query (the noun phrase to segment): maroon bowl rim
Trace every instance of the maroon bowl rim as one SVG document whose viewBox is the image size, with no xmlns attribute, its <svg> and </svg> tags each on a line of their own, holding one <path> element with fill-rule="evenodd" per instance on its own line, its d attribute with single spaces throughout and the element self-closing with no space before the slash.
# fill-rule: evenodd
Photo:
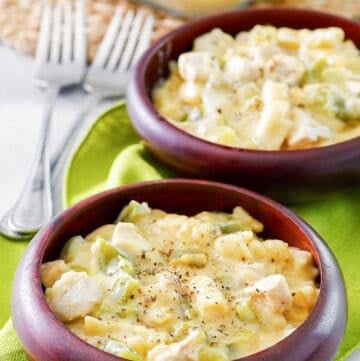
<svg viewBox="0 0 360 361">
<path fill-rule="evenodd" d="M 14 327 L 21 341 L 27 340 L 29 330 L 24 330 L 29 324 L 27 314 L 21 314 L 25 307 L 30 309 L 23 297 L 29 297 L 29 293 L 24 290 L 28 290 L 36 302 L 35 308 L 40 318 L 40 322 L 51 321 L 52 334 L 60 335 L 71 349 L 77 347 L 95 359 L 106 361 L 126 360 L 112 355 L 93 346 L 84 341 L 68 330 L 61 321 L 56 318 L 46 302 L 40 279 L 40 267 L 47 245 L 51 239 L 61 227 L 66 227 L 66 219 L 73 216 L 80 215 L 94 208 L 119 192 L 125 193 L 129 190 L 140 190 L 145 187 L 151 187 L 163 184 L 167 186 L 179 185 L 196 187 L 219 188 L 232 192 L 241 193 L 254 201 L 271 207 L 282 217 L 284 222 L 290 222 L 306 237 L 313 246 L 315 251 L 315 257 L 320 273 L 321 280 L 319 296 L 313 309 L 306 320 L 289 335 L 275 344 L 259 352 L 241 358 L 234 361 L 257 361 L 259 357 L 263 360 L 278 355 L 278 347 L 285 345 L 292 340 L 296 340 L 302 333 L 312 331 L 311 324 L 324 312 L 320 310 L 331 303 L 327 297 L 342 296 L 340 301 L 342 314 L 345 315 L 340 332 L 342 337 L 345 330 L 347 314 L 347 304 L 345 286 L 341 270 L 336 259 L 326 243 L 313 228 L 289 209 L 277 202 L 267 197 L 241 187 L 226 184 L 212 181 L 188 179 L 174 179 L 140 182 L 115 188 L 92 196 L 64 211 L 40 231 L 32 241 L 24 254 L 16 271 L 12 294 L 12 316 Z M 339 278 L 336 295 L 329 291 L 331 278 Z M 313 344 L 313 353 L 318 349 Z M 321 323 L 325 322 L 324 315 Z M 338 346 L 341 336 L 336 345 Z M 21 307 L 18 309 L 19 302 Z"/>
<path fill-rule="evenodd" d="M 272 14 L 284 14 L 293 12 L 311 17 L 321 17 L 335 23 L 347 23 L 352 26 L 358 27 L 360 33 L 360 22 L 334 14 L 312 9 L 303 9 L 285 6 L 280 8 L 275 7 L 253 8 L 242 8 L 202 17 L 191 21 L 172 31 L 161 38 L 143 54 L 136 65 L 133 70 L 133 88 L 134 94 L 138 99 L 138 103 L 143 109 L 143 117 L 154 121 L 163 127 L 165 132 L 171 133 L 181 137 L 187 143 L 190 148 L 202 145 L 206 151 L 210 152 L 216 149 L 228 154 L 245 153 L 249 156 L 273 158 L 275 156 L 285 160 L 295 160 L 311 159 L 330 153 L 335 154 L 339 152 L 344 153 L 360 147 L 360 136 L 341 142 L 324 146 L 303 149 L 287 150 L 273 150 L 251 149 L 229 146 L 209 141 L 193 135 L 177 127 L 160 115 L 156 110 L 151 99 L 146 91 L 145 80 L 145 75 L 149 62 L 166 43 L 173 37 L 183 33 L 191 32 L 193 26 L 214 22 L 220 18 L 235 14 L 251 14 L 255 16 L 258 14 L 268 14 L 270 20 Z M 131 99 L 127 99 L 127 103 L 131 103 Z M 341 25 L 335 25 L 341 27 Z"/>
</svg>

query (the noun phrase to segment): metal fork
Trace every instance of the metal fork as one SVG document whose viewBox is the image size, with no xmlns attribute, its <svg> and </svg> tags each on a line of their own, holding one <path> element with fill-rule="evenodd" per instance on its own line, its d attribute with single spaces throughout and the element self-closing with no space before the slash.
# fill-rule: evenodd
<svg viewBox="0 0 360 361">
<path fill-rule="evenodd" d="M 0 233 L 13 239 L 27 239 L 34 235 L 40 227 L 52 218 L 52 201 L 50 179 L 50 169 L 47 144 L 50 129 L 52 112 L 56 98 L 61 88 L 80 83 L 84 77 L 86 62 L 86 41 L 84 21 L 84 6 L 82 1 L 78 0 L 75 5 L 75 14 L 69 0 L 56 3 L 53 7 L 50 3 L 44 5 L 36 53 L 34 76 L 37 84 L 46 87 L 46 93 L 45 109 L 42 119 L 40 134 L 33 163 L 20 196 L 0 221 Z"/>
<path fill-rule="evenodd" d="M 55 197 L 54 202 L 55 214 L 62 209 L 61 195 L 62 193 L 62 174 L 70 153 L 83 127 L 86 117 L 95 106 L 102 100 L 109 98 L 120 98 L 124 96 L 130 72 L 133 66 L 142 54 L 150 44 L 154 21 L 153 15 L 148 15 L 142 10 L 137 11 L 136 13 L 132 10 L 124 11 L 122 7 L 117 7 L 111 21 L 84 80 L 83 87 L 88 94 L 88 98 L 73 123 L 72 127 L 64 139 L 51 161 L 52 183 Z"/>
</svg>

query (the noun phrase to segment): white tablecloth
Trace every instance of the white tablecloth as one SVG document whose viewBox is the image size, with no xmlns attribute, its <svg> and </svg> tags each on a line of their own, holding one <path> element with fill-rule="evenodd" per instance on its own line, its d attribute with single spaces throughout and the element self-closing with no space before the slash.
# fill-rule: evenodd
<svg viewBox="0 0 360 361">
<path fill-rule="evenodd" d="M 32 77 L 32 59 L 18 54 L 6 48 L 0 47 L 0 175 L 0 216 L 13 203 L 18 193 L 20 192 L 31 163 L 35 150 L 44 103 L 44 92 L 35 86 Z M 71 89 L 61 94 L 56 105 L 52 122 L 50 149 L 54 151 L 76 115 L 86 95 L 81 89 Z M 93 118 L 112 103 L 104 102 L 92 111 L 86 122 L 88 126 Z"/>
</svg>

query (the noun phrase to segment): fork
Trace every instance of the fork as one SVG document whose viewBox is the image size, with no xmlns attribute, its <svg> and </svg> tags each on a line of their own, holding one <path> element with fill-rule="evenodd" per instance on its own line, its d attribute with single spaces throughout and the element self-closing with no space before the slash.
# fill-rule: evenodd
<svg viewBox="0 0 360 361">
<path fill-rule="evenodd" d="M 40 227 L 51 219 L 53 213 L 50 177 L 50 168 L 47 145 L 50 130 L 52 113 L 57 96 L 61 88 L 81 83 L 85 73 L 86 59 L 86 40 L 84 22 L 84 5 L 82 1 L 78 0 L 75 5 L 75 14 L 69 0 L 65 0 L 54 5 L 47 3 L 43 11 L 35 58 L 34 77 L 37 85 L 46 87 L 46 97 L 44 113 L 42 119 L 38 143 L 30 172 L 27 177 L 20 196 L 15 203 L 5 214 L 0 221 L 0 232 L 11 239 L 27 239 L 32 237 Z"/>
<path fill-rule="evenodd" d="M 133 10 L 124 11 L 122 7 L 117 7 L 101 43 L 98 48 L 93 61 L 87 72 L 83 85 L 84 90 L 88 93 L 88 98 L 74 121 L 70 130 L 58 148 L 51 162 L 51 174 L 54 199 L 54 205 L 55 213 L 59 212 L 62 208 L 61 196 L 62 192 L 62 173 L 65 167 L 67 160 L 72 149 L 76 143 L 79 134 L 83 127 L 86 117 L 95 106 L 102 100 L 109 98 L 120 98 L 124 96 L 130 72 L 132 68 L 144 51 L 150 45 L 151 37 L 153 31 L 154 19 L 153 15 L 147 15 L 142 9 L 136 12 Z"/>
</svg>

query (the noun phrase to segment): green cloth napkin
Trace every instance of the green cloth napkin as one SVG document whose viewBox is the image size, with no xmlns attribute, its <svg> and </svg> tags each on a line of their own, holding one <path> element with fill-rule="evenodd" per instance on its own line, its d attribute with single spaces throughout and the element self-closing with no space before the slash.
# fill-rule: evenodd
<svg viewBox="0 0 360 361">
<path fill-rule="evenodd" d="M 64 195 L 64 206 L 69 206 L 90 195 L 115 186 L 133 182 L 175 176 L 172 172 L 153 159 L 145 150 L 142 144 L 130 125 L 125 107 L 122 103 L 103 114 L 94 124 L 74 154 L 68 167 L 65 180 Z M 328 243 L 340 263 L 346 282 L 349 304 L 349 317 L 345 336 L 337 355 L 336 360 L 342 360 L 355 349 L 360 346 L 360 277 L 356 274 L 360 260 L 360 189 L 355 189 L 335 195 L 326 200 L 289 207 L 311 224 L 322 236 Z M 0 271 L 1 275 L 0 292 L 0 325 L 9 315 L 10 285 L 15 266 L 25 245 L 0 239 Z M 16 338 L 10 320 L 0 333 L 0 361 L 20 361 L 24 359 L 24 355 Z"/>
</svg>

